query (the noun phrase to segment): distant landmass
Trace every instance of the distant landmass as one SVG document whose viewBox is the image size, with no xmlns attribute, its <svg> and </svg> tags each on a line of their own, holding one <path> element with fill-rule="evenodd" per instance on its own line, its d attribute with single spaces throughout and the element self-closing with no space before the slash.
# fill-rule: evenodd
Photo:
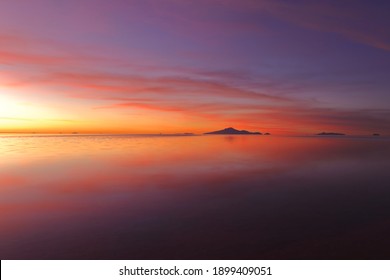
<svg viewBox="0 0 390 280">
<path fill-rule="evenodd" d="M 318 133 L 317 135 L 326 136 L 341 136 L 346 135 L 342 133 L 330 132 L 320 132 L 322 133 Z"/>
<path fill-rule="evenodd" d="M 238 134 L 243 135 L 241 134 L 248 135 L 246 134 L 262 135 L 262 133 L 258 132 L 251 132 L 244 130 L 238 130 L 234 128 L 230 127 L 222 130 L 210 132 L 204 133 L 205 134 Z"/>
</svg>

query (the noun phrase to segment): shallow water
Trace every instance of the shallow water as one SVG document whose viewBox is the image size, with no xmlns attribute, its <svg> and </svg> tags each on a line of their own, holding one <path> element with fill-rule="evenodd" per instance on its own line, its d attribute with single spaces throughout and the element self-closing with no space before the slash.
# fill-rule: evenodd
<svg viewBox="0 0 390 280">
<path fill-rule="evenodd" d="M 0 259 L 390 259 L 390 138 L 312 137 L 228 136 L 148 137 L 144 136 L 76 136 L 0 136 Z"/>
</svg>

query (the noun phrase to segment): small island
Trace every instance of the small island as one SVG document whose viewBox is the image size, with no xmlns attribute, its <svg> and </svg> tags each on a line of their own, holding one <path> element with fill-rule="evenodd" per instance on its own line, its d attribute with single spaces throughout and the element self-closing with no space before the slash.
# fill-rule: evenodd
<svg viewBox="0 0 390 280">
<path fill-rule="evenodd" d="M 258 132 L 251 132 L 244 130 L 238 130 L 234 128 L 230 127 L 222 130 L 210 132 L 204 133 L 205 134 L 216 134 L 229 135 L 233 134 L 236 135 L 262 135 L 262 133 Z"/>
<path fill-rule="evenodd" d="M 322 136 L 342 136 L 346 135 L 342 133 L 330 132 L 320 132 L 322 133 L 318 133 L 317 135 Z"/>
</svg>

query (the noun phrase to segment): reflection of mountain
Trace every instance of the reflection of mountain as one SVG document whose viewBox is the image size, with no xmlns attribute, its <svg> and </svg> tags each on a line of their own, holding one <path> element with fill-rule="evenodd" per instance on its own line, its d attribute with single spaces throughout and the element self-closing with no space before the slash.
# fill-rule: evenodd
<svg viewBox="0 0 390 280">
<path fill-rule="evenodd" d="M 329 136 L 339 136 L 346 135 L 342 133 L 328 132 L 321 132 L 323 133 L 319 133 L 316 135 Z"/>
<path fill-rule="evenodd" d="M 259 132 L 251 132 L 244 130 L 238 130 L 231 127 L 230 127 L 222 130 L 210 132 L 204 133 L 205 134 L 252 134 L 261 135 L 261 133 Z"/>
</svg>

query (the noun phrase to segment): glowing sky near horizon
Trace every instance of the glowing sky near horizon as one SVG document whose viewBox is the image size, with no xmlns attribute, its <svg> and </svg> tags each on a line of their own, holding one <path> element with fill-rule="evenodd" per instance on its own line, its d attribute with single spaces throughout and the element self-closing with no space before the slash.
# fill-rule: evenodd
<svg viewBox="0 0 390 280">
<path fill-rule="evenodd" d="M 156 133 L 191 132 L 198 133 L 230 127 L 282 134 L 309 134 L 328 131 L 362 134 L 380 133 L 390 135 L 390 20 L 388 16 L 390 4 L 384 1 L 356 1 L 208 0 L 189 1 L 177 0 L 128 0 L 1 0 L 0 5 L 0 132 L 73 132 Z"/>
</svg>

